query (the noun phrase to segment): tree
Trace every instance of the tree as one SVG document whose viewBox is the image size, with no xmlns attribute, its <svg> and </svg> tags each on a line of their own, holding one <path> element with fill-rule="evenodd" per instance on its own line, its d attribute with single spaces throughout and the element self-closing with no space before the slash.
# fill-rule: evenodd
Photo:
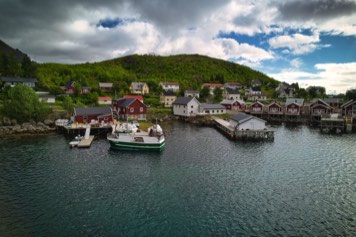
<svg viewBox="0 0 356 237">
<path fill-rule="evenodd" d="M 203 87 L 203 88 L 200 92 L 200 98 L 203 102 L 205 100 L 206 102 L 206 100 L 210 95 L 210 89 L 207 87 Z"/>
<path fill-rule="evenodd" d="M 48 113 L 48 109 L 44 103 L 40 102 L 38 97 L 33 89 L 27 86 L 21 85 L 23 84 L 19 84 L 11 88 L 7 88 L 4 93 L 4 97 L 3 114 L 10 118 L 15 119 L 19 122 L 26 122 L 32 120 L 39 121 L 43 120 Z"/>
<path fill-rule="evenodd" d="M 26 55 L 23 59 L 21 64 L 22 74 L 23 77 L 29 77 L 27 78 L 34 77 L 35 77 L 36 73 L 36 68 L 35 66 L 29 57 Z"/>
<path fill-rule="evenodd" d="M 222 100 L 223 96 L 222 93 L 223 95 L 223 91 L 218 87 L 217 86 L 214 90 L 214 101 L 216 102 L 220 102 Z"/>
<path fill-rule="evenodd" d="M 69 96 L 65 96 L 63 100 L 63 107 L 67 112 L 72 113 L 74 108 L 74 104 L 71 97 Z"/>
<path fill-rule="evenodd" d="M 349 100 L 356 100 L 356 89 L 349 89 L 351 90 L 347 90 L 346 93 L 346 98 Z"/>
</svg>

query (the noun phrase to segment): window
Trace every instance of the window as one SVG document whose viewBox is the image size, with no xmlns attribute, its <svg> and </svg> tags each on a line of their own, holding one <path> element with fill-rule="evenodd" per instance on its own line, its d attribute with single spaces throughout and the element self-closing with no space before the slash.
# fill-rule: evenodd
<svg viewBox="0 0 356 237">
<path fill-rule="evenodd" d="M 191 104 L 191 108 L 194 108 L 193 104 L 192 106 Z"/>
<path fill-rule="evenodd" d="M 134 112 L 134 108 L 130 108 L 130 112 Z"/>
<path fill-rule="evenodd" d="M 140 112 L 143 112 L 143 107 L 140 107 Z"/>
</svg>

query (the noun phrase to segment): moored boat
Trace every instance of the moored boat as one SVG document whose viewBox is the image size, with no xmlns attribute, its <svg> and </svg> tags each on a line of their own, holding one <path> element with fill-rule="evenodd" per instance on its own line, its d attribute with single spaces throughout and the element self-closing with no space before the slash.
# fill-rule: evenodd
<svg viewBox="0 0 356 237">
<path fill-rule="evenodd" d="M 127 150 L 131 150 L 154 151 L 163 151 L 165 144 L 165 139 L 162 129 L 157 123 L 148 129 L 148 132 L 119 132 L 114 132 L 107 137 L 112 149 Z"/>
</svg>

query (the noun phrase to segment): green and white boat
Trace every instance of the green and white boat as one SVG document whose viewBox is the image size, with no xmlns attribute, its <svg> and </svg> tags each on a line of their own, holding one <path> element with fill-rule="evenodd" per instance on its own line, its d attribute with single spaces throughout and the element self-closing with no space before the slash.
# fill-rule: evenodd
<svg viewBox="0 0 356 237">
<path fill-rule="evenodd" d="M 149 127 L 148 132 L 126 132 L 128 133 L 120 132 L 114 132 L 107 137 L 112 149 L 126 150 L 130 150 L 153 151 L 163 151 L 165 144 L 165 140 L 162 129 L 158 124 Z"/>
</svg>

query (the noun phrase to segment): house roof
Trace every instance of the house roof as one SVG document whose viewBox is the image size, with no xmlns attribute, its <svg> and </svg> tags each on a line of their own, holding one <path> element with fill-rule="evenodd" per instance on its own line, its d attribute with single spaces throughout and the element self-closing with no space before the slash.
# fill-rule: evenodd
<svg viewBox="0 0 356 237">
<path fill-rule="evenodd" d="M 303 106 L 304 102 L 304 99 L 298 98 L 288 98 L 286 101 L 286 106 L 290 104 L 294 103 L 300 106 Z"/>
<path fill-rule="evenodd" d="M 223 84 L 215 83 L 205 83 L 204 82 L 203 87 L 223 87 L 224 85 Z"/>
<path fill-rule="evenodd" d="M 257 117 L 250 115 L 248 115 L 244 113 L 238 113 L 240 114 L 236 114 L 232 115 L 230 119 L 235 121 L 239 123 L 237 124 L 242 124 L 252 119 L 256 119 L 261 121 L 266 122 L 266 121 Z"/>
<path fill-rule="evenodd" d="M 185 93 L 192 94 L 199 94 L 199 91 L 193 90 L 185 90 L 184 94 Z"/>
<path fill-rule="evenodd" d="M 194 97 L 178 97 L 173 103 L 173 105 L 187 105 L 190 101 L 194 99 Z"/>
<path fill-rule="evenodd" d="M 6 82 L 28 82 L 37 83 L 37 79 L 33 78 L 28 78 L 12 77 L 1 77 L 1 79 L 0 77 L 1 81 Z"/>
<path fill-rule="evenodd" d="M 175 82 L 160 82 L 161 85 L 170 85 L 179 86 L 179 83 Z"/>
<path fill-rule="evenodd" d="M 239 86 L 242 85 L 238 82 L 227 82 L 223 85 L 228 86 Z"/>
<path fill-rule="evenodd" d="M 176 93 L 172 91 L 168 90 L 169 91 L 164 91 L 162 92 L 164 96 L 176 96 Z"/>
<path fill-rule="evenodd" d="M 212 104 L 202 103 L 201 106 L 202 109 L 225 109 L 225 107 L 223 105 L 219 104 Z"/>
<path fill-rule="evenodd" d="M 103 96 L 105 97 L 98 97 L 98 101 L 105 101 L 112 100 L 112 98 L 108 96 Z"/>
<path fill-rule="evenodd" d="M 229 94 L 240 94 L 239 90 L 237 89 L 229 88 L 225 88 L 226 92 Z"/>
<path fill-rule="evenodd" d="M 251 87 L 251 90 L 254 91 L 261 91 L 261 87 L 257 86 L 253 87 Z"/>
<path fill-rule="evenodd" d="M 131 85 L 134 89 L 142 89 L 143 87 L 146 83 L 140 82 L 132 82 Z"/>
<path fill-rule="evenodd" d="M 258 104 L 262 106 L 264 106 L 264 104 L 259 101 L 255 101 L 255 102 L 250 105 L 252 105 L 257 103 Z"/>
<path fill-rule="evenodd" d="M 121 99 L 117 99 L 116 102 L 116 106 L 121 107 L 126 107 L 130 106 L 133 102 L 137 100 L 138 102 L 144 106 L 147 106 L 138 99 L 136 98 L 119 98 Z"/>
<path fill-rule="evenodd" d="M 100 88 L 104 87 L 105 88 L 109 88 L 113 86 L 113 83 L 103 82 L 99 82 L 99 86 Z"/>
<path fill-rule="evenodd" d="M 275 101 L 274 101 L 267 106 L 269 107 L 273 105 L 276 105 L 280 107 L 282 107 L 281 104 Z"/>
<path fill-rule="evenodd" d="M 327 106 L 329 106 L 329 104 L 323 100 L 321 99 L 314 99 L 313 101 L 312 99 L 312 104 L 310 105 L 315 106 L 313 104 L 317 103 L 318 102 L 319 102 L 324 105 Z"/>
<path fill-rule="evenodd" d="M 125 99 L 134 98 L 139 100 L 142 101 L 144 100 L 142 96 L 140 95 L 125 95 L 123 98 Z"/>
<path fill-rule="evenodd" d="M 219 103 L 221 104 L 232 104 L 236 102 L 241 103 L 239 104 L 244 104 L 244 101 L 240 100 L 224 100 Z"/>
<path fill-rule="evenodd" d="M 352 100 L 350 100 L 347 102 L 341 105 L 341 107 L 346 107 L 354 103 L 356 103 L 356 101 L 355 101 L 351 99 Z"/>
<path fill-rule="evenodd" d="M 96 115 L 111 114 L 112 112 L 111 108 L 109 107 L 88 107 L 84 108 L 74 108 L 74 115 L 78 116 L 85 115 Z"/>
</svg>

